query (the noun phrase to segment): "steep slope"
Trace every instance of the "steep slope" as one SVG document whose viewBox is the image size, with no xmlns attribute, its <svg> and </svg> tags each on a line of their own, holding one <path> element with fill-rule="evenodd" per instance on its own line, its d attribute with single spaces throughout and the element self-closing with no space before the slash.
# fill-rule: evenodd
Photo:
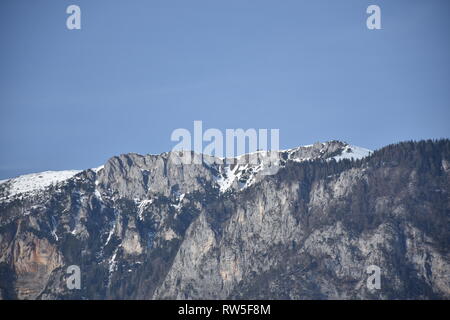
<svg viewBox="0 0 450 320">
<path fill-rule="evenodd" d="M 369 155 L 369 150 L 334 141 L 280 151 L 276 163 L 265 161 L 265 156 L 245 155 L 234 160 L 206 157 L 198 164 L 180 164 L 174 160 L 181 154 L 146 155 L 128 154 L 111 158 L 103 167 L 87 170 L 30 191 L 15 193 L 12 180 L 0 184 L 0 294 L 4 299 L 67 299 L 74 298 L 97 299 L 233 298 L 328 299 L 365 298 L 384 299 L 407 298 L 450 298 L 449 225 L 449 140 L 394 144 Z M 382 289 L 369 291 L 366 286 L 366 267 L 375 264 L 382 270 Z M 80 265 L 82 276 L 82 290 L 68 290 L 65 282 L 68 265 Z"/>
</svg>

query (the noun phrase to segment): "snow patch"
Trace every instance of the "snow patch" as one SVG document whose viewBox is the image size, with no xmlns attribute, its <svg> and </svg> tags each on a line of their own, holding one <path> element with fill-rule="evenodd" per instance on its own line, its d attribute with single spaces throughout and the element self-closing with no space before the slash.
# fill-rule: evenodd
<svg viewBox="0 0 450 320">
<path fill-rule="evenodd" d="M 370 155 L 372 152 L 371 150 L 356 146 L 351 145 L 347 145 L 339 156 L 332 157 L 337 161 L 339 161 L 345 159 L 352 159 L 352 158 L 356 160 L 361 159 Z"/>
<path fill-rule="evenodd" d="M 139 203 L 138 208 L 138 217 L 141 222 L 143 219 L 143 213 L 147 205 L 151 204 L 153 201 L 153 199 L 149 199 L 151 200 L 144 200 Z"/>
<path fill-rule="evenodd" d="M 232 185 L 235 180 L 238 176 L 237 173 L 238 165 L 233 166 L 235 167 L 231 171 L 230 165 L 227 165 L 224 169 L 224 170 L 223 174 L 222 171 L 218 177 L 216 177 L 216 181 L 220 189 L 221 194 L 222 193 L 229 189 Z"/>
<path fill-rule="evenodd" d="M 109 270 L 108 279 L 108 287 L 110 287 L 111 283 L 112 275 L 117 269 L 117 263 L 116 259 L 118 248 L 119 247 L 117 247 L 114 252 L 111 258 L 108 263 L 109 265 L 108 272 Z"/>
<path fill-rule="evenodd" d="M 101 170 L 104 169 L 104 165 L 102 165 L 96 168 L 92 168 L 91 170 L 95 172 L 96 173 L 97 173 Z"/>
<path fill-rule="evenodd" d="M 182 202 L 185 196 L 185 193 L 184 193 L 180 195 L 179 195 L 177 199 L 177 203 L 176 204 L 172 204 L 170 205 L 178 211 L 180 210 L 182 206 Z"/>
<path fill-rule="evenodd" d="M 43 190 L 48 187 L 69 179 L 80 172 L 82 172 L 78 170 L 68 170 L 64 171 L 47 171 L 39 173 L 35 173 L 24 175 L 14 178 L 6 180 L 2 180 L 1 183 L 9 183 L 8 196 L 11 197 L 22 193 L 26 193 L 39 190 Z"/>
</svg>

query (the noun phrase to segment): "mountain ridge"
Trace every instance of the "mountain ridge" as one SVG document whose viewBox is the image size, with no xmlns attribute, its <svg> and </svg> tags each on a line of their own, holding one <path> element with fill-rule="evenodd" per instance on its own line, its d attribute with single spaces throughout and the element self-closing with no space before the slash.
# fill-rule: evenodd
<svg viewBox="0 0 450 320">
<path fill-rule="evenodd" d="M 109 159 L 103 168 L 84 170 L 66 181 L 25 197 L 14 197 L 0 203 L 0 295 L 4 299 L 332 299 L 444 299 L 450 298 L 449 219 L 450 141 L 446 140 L 406 142 L 384 147 L 359 160 L 332 161 L 342 146 L 337 143 L 330 143 L 319 158 L 297 161 L 320 153 L 321 145 L 284 153 L 287 157 L 274 174 L 259 176 L 243 164 L 232 164 L 233 182 L 224 191 L 217 181 L 221 164 L 203 162 L 199 165 L 174 164 L 165 156 L 122 155 Z M 81 290 L 69 290 L 65 285 L 66 270 L 69 265 L 78 265 L 82 271 Z M 371 290 L 366 287 L 368 265 L 378 265 L 382 271 L 381 290 Z"/>
<path fill-rule="evenodd" d="M 65 181 L 86 170 L 91 170 L 97 173 L 104 168 L 105 164 L 98 167 L 81 170 L 46 171 L 21 175 L 8 179 L 0 180 L 0 185 L 10 183 L 12 184 L 12 192 L 6 196 L 0 193 L 0 201 L 5 201 L 7 197 L 14 196 L 18 194 L 31 192 L 35 190 L 42 190 L 49 186 Z M 351 145 L 345 142 L 334 140 L 323 142 L 317 142 L 313 144 L 282 150 L 273 151 L 279 154 L 288 154 L 287 160 L 302 162 L 300 161 L 310 160 L 321 157 L 321 155 L 316 155 L 310 158 L 295 158 L 295 154 L 302 150 L 317 147 L 323 148 L 335 144 L 339 145 L 340 149 L 340 155 L 334 157 L 335 160 L 349 159 L 352 157 L 359 159 L 369 155 L 372 151 L 367 149 Z M 159 154 L 148 154 L 144 155 L 132 152 L 114 156 L 107 160 L 106 164 L 113 159 L 132 156 L 143 157 L 150 156 L 159 157 L 170 156 L 177 151 L 165 152 Z M 226 162 L 227 158 L 221 158 L 203 154 L 197 154 L 195 155 L 203 157 L 203 162 Z M 266 152 L 264 151 L 255 151 L 257 152 L 243 154 L 232 158 L 239 162 L 239 159 L 254 157 Z M 243 164 L 249 163 L 248 158 Z"/>
</svg>

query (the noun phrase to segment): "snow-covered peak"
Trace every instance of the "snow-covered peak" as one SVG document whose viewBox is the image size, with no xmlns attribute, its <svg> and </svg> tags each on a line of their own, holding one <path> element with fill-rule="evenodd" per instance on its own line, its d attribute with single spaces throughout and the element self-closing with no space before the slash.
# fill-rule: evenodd
<svg viewBox="0 0 450 320">
<path fill-rule="evenodd" d="M 281 151 L 288 155 L 287 158 L 292 161 L 299 162 L 321 158 L 329 160 L 333 159 L 337 161 L 345 159 L 355 159 L 353 160 L 361 159 L 370 155 L 372 151 L 368 149 L 352 145 L 339 141 L 330 141 L 328 142 L 318 143 L 302 146 L 295 148 Z"/>
<path fill-rule="evenodd" d="M 345 159 L 352 159 L 358 160 L 356 159 L 361 159 L 368 156 L 372 153 L 372 151 L 368 149 L 356 146 L 350 145 L 346 145 L 346 146 L 342 151 L 340 155 L 333 157 L 336 161 L 342 160 Z"/>
<path fill-rule="evenodd" d="M 8 184 L 7 189 L 7 196 L 12 197 L 18 194 L 27 193 L 35 191 L 42 190 L 50 186 L 69 179 L 81 171 L 77 170 L 67 170 L 65 171 L 48 171 L 23 175 L 15 178 L 0 181 L 0 185 Z"/>
</svg>

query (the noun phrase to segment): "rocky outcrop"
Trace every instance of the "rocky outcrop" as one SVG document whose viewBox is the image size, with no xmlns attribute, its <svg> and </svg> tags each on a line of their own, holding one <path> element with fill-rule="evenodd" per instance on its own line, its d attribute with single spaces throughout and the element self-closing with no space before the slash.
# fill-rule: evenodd
<svg viewBox="0 0 450 320">
<path fill-rule="evenodd" d="M 403 143 L 386 147 L 371 154 L 366 150 L 335 141 L 281 151 L 277 154 L 276 163 L 267 162 L 268 155 L 262 152 L 240 157 L 234 161 L 190 154 L 198 160 L 194 165 L 178 161 L 183 154 L 142 155 L 129 154 L 111 158 L 103 167 L 83 171 L 36 189 L 19 192 L 24 180 L 10 180 L 0 184 L 0 292 L 2 299 L 259 299 L 450 299 L 450 234 L 449 221 L 450 140 Z M 81 290 L 71 290 L 66 286 L 67 268 L 76 264 L 81 270 Z M 381 269 L 381 290 L 367 288 L 367 268 L 372 264 Z"/>
</svg>

